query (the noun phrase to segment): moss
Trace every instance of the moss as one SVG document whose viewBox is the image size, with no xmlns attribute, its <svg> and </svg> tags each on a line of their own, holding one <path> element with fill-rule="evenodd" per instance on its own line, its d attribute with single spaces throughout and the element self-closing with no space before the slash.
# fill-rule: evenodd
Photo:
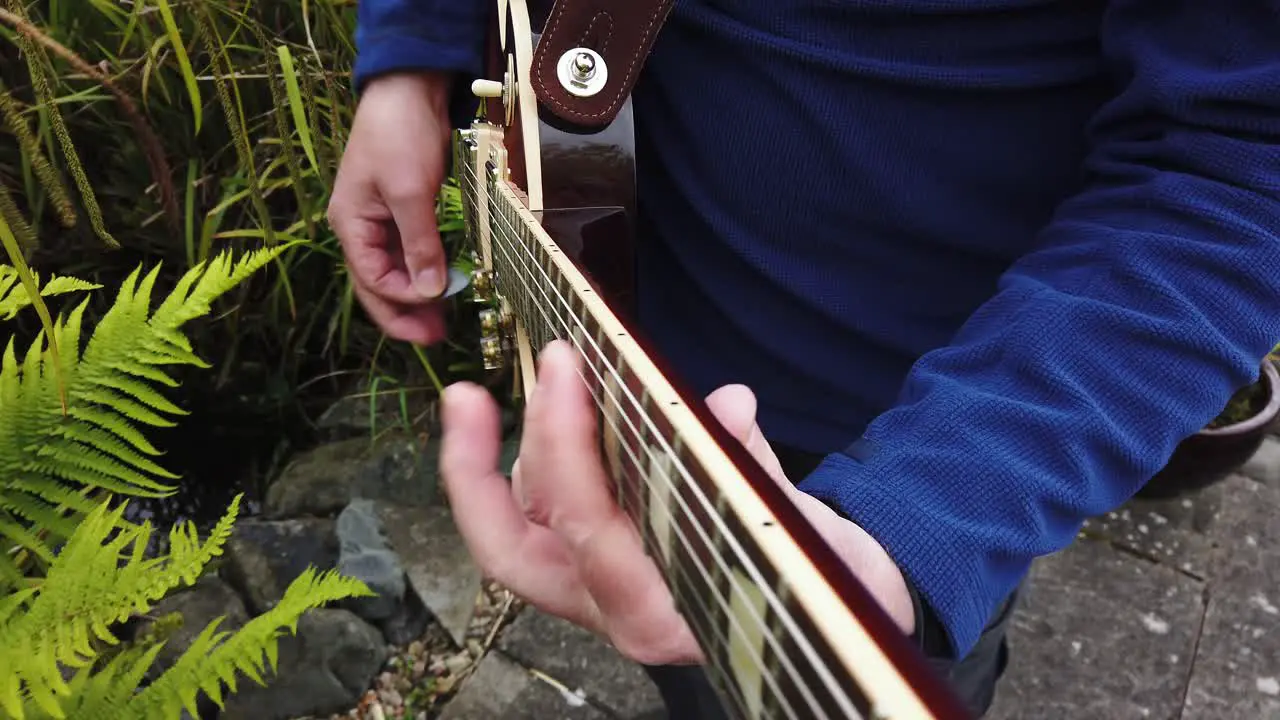
<svg viewBox="0 0 1280 720">
<path fill-rule="evenodd" d="M 1242 422 L 1259 413 L 1266 405 L 1268 398 L 1266 386 L 1262 380 L 1250 384 L 1237 391 L 1228 402 L 1223 411 L 1209 423 L 1208 428 L 1219 428 Z"/>
</svg>

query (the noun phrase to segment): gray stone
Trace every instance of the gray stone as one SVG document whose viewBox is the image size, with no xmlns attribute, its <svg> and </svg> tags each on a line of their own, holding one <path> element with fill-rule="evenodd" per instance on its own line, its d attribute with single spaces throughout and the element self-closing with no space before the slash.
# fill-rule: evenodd
<svg viewBox="0 0 1280 720">
<path fill-rule="evenodd" d="M 1246 463 L 1241 470 L 1242 474 L 1260 482 L 1280 488 L 1280 439 L 1270 436 L 1265 438 L 1258 450 Z"/>
<path fill-rule="evenodd" d="M 378 512 L 390 546 L 401 559 L 411 588 L 425 607 L 438 621 L 457 645 L 463 645 L 483 582 L 483 575 L 472 559 L 464 541 L 458 533 L 450 512 L 444 508 L 417 508 L 378 503 Z"/>
<path fill-rule="evenodd" d="M 305 515 L 330 516 L 340 511 L 353 499 L 364 498 L 411 506 L 432 506 L 442 501 L 438 480 L 439 442 L 434 439 L 424 441 L 406 431 L 391 431 L 371 441 L 367 438 L 357 438 L 325 444 L 298 455 L 268 488 L 263 514 L 270 518 L 293 517 Z"/>
<path fill-rule="evenodd" d="M 1223 484 L 1224 493 L 1220 524 L 1214 529 L 1222 547 L 1215 557 L 1209 602 L 1182 717 L 1186 720 L 1217 720 L 1221 718 L 1280 718 L 1280 486 L 1264 485 L 1239 477 L 1232 477 Z"/>
<path fill-rule="evenodd" d="M 1086 537 L 1105 540 L 1157 563 L 1170 566 L 1199 578 L 1206 578 L 1215 543 L 1205 534 L 1215 521 L 1221 501 L 1221 485 L 1215 485 L 1185 497 L 1166 499 L 1135 498 L 1121 508 L 1086 522 L 1082 531 Z"/>
<path fill-rule="evenodd" d="M 321 571 L 333 569 L 339 559 L 333 520 L 310 518 L 278 521 L 242 520 L 237 523 L 226 547 L 225 577 L 244 597 L 251 614 L 258 615 L 275 606 L 291 583 L 310 565 Z"/>
<path fill-rule="evenodd" d="M 1038 560 L 1010 631 L 1011 662 L 988 720 L 1076 720 L 1083 717 L 1098 720 L 1176 717 L 1191 666 L 1191 658 L 1203 609 L 1203 584 L 1187 575 L 1113 550 L 1106 544 L 1084 539 L 1059 554 Z"/>
<path fill-rule="evenodd" d="M 640 666 L 624 657 L 592 633 L 566 621 L 527 607 L 503 633 L 498 643 L 500 649 L 521 664 L 541 671 L 572 688 L 580 688 L 591 701 L 606 708 L 621 717 L 635 717 L 662 709 L 662 702 L 656 688 Z"/>
<path fill-rule="evenodd" d="M 406 588 L 405 573 L 399 557 L 388 546 L 381 529 L 381 522 L 371 500 L 353 500 L 339 515 L 336 522 L 336 535 L 341 550 L 336 566 L 342 574 L 362 580 L 376 595 L 370 597 L 348 598 L 343 605 L 367 620 L 380 621 L 387 620 L 396 615 L 402 603 Z"/>
<path fill-rule="evenodd" d="M 331 440 L 344 440 L 361 437 L 367 440 L 385 432 L 420 428 L 432 434 L 437 434 L 439 427 L 437 405 L 434 390 L 422 391 L 399 390 L 393 388 L 383 390 L 372 396 L 366 392 L 359 392 L 340 399 L 326 409 L 316 421 L 316 426 Z"/>
<path fill-rule="evenodd" d="M 239 681 L 236 693 L 229 698 L 219 720 L 284 720 L 312 714 L 344 713 L 355 706 L 390 656 L 381 633 L 350 612 L 340 609 L 316 609 L 306 612 L 299 621 L 297 635 L 286 634 L 279 639 L 279 674 L 265 677 L 265 687 L 246 678 Z"/>
<path fill-rule="evenodd" d="M 194 585 L 164 597 L 147 614 L 147 619 L 138 626 L 137 637 L 149 635 L 155 630 L 157 638 L 165 641 L 149 673 L 157 675 L 171 667 L 199 634 L 214 620 L 221 618 L 218 631 L 236 631 L 250 619 L 243 601 L 229 585 L 216 576 L 208 575 L 199 579 Z M 180 624 L 167 632 L 154 621 L 176 613 L 180 618 Z"/>
<path fill-rule="evenodd" d="M 530 672 L 498 653 L 490 652 L 481 662 L 472 675 L 465 680 L 457 693 L 440 714 L 439 720 L 599 720 L 608 720 L 608 716 L 593 707 L 570 688 L 555 685 L 553 677 L 545 679 Z"/>
</svg>

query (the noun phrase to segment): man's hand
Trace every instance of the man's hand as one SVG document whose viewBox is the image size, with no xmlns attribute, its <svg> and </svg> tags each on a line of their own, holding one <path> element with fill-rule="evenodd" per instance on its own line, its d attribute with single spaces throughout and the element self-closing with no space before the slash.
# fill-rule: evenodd
<svg viewBox="0 0 1280 720">
<path fill-rule="evenodd" d="M 341 241 L 355 293 L 373 321 L 392 338 L 427 345 L 442 339 L 445 334 L 443 314 L 436 300 L 447 286 L 447 266 L 436 223 L 435 198 L 444 179 L 450 132 L 447 111 L 448 77 L 440 73 L 393 74 L 373 80 L 362 94 L 328 208 L 328 221 Z"/>
<path fill-rule="evenodd" d="M 613 501 L 598 449 L 593 401 L 579 373 L 582 366 L 576 351 L 560 340 L 542 352 L 536 387 L 528 401 L 520 455 L 510 485 L 497 468 L 501 445 L 499 410 L 485 389 L 463 383 L 449 387 L 445 395 L 441 471 L 456 523 L 478 565 L 488 575 L 536 607 L 599 633 L 629 659 L 648 664 L 693 664 L 704 658 L 654 562 L 646 555 L 636 529 Z M 714 415 L 784 489 L 819 532 L 831 543 L 906 633 L 913 631 L 914 615 L 903 577 L 887 554 L 871 537 L 815 499 L 799 492 L 783 476 L 778 462 L 755 422 L 755 397 L 743 386 L 724 386 L 706 399 Z"/>
</svg>

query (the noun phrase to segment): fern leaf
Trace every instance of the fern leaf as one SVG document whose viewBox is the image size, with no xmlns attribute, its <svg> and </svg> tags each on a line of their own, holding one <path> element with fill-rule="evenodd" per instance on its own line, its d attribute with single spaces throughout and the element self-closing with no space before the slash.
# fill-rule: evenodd
<svg viewBox="0 0 1280 720">
<path fill-rule="evenodd" d="M 237 673 L 245 675 L 260 685 L 266 685 L 267 668 L 276 673 L 277 639 L 286 631 L 295 635 L 298 621 L 305 612 L 343 598 L 373 595 L 372 591 L 361 581 L 340 575 L 335 570 L 319 574 L 310 566 L 292 582 L 276 606 L 251 620 L 233 634 L 215 632 L 219 621 L 211 622 L 179 660 L 146 689 L 136 696 L 131 706 L 139 717 L 164 716 L 174 718 L 183 707 L 193 713 L 191 687 L 200 687 L 217 705 L 222 706 L 222 684 L 234 690 L 234 677 Z"/>
<path fill-rule="evenodd" d="M 11 320 L 20 310 L 31 305 L 32 301 L 26 287 L 19 282 L 19 275 L 16 269 L 9 265 L 0 265 L 0 320 Z M 39 296 L 46 297 L 74 292 L 99 289 L 101 285 L 71 277 L 54 275 L 49 281 L 39 288 Z M 40 276 L 33 271 L 33 277 L 38 285 Z"/>
<path fill-rule="evenodd" d="M 224 252 L 188 270 L 152 313 L 152 297 L 160 267 L 136 268 L 120 286 L 114 302 L 85 341 L 81 325 L 88 298 L 52 323 L 51 332 L 39 333 L 20 359 L 11 339 L 0 358 L 0 428 L 7 430 L 0 434 L 0 507 L 14 517 L 38 523 L 71 508 L 79 513 L 93 505 L 81 493 L 105 491 L 138 497 L 156 497 L 172 494 L 175 475 L 161 467 L 158 450 L 144 438 L 143 427 L 170 426 L 185 412 L 160 391 L 177 383 L 158 367 L 176 364 L 207 366 L 192 350 L 182 328 L 191 320 L 209 313 L 215 300 L 275 259 L 287 244 L 234 256 Z M 0 537 L 43 558 L 54 543 L 66 538 L 61 526 L 38 525 L 51 532 L 42 545 L 34 545 L 32 533 L 7 532 L 8 525 L 0 525 Z M 26 295 L 13 270 L 0 265 L 0 312 L 21 307 Z M 35 295 L 71 292 L 96 287 L 73 278 L 53 278 Z M 69 406 L 63 414 L 53 370 L 60 368 L 64 374 Z M 54 338 L 62 354 L 54 358 L 48 338 Z"/>
</svg>

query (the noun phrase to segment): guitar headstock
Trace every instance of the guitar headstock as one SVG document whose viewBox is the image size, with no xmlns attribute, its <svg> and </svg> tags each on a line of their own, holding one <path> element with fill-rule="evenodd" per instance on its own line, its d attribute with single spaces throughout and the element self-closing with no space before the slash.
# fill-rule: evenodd
<svg viewBox="0 0 1280 720">
<path fill-rule="evenodd" d="M 493 372 L 505 371 L 516 360 L 515 367 L 528 391 L 533 375 L 533 356 L 508 300 L 499 290 L 495 252 L 501 251 L 493 234 L 511 230 L 503 219 L 495 216 L 496 188 L 502 184 L 529 209 L 542 209 L 536 100 L 527 80 L 533 49 L 533 37 L 524 0 L 501 0 L 494 5 L 489 40 L 485 77 L 472 80 L 470 91 L 479 101 L 479 114 L 470 127 L 459 132 L 455 144 L 455 169 L 462 187 L 465 231 L 472 243 L 470 280 L 473 301 L 484 306 L 479 313 L 481 357 L 486 370 Z"/>
</svg>

